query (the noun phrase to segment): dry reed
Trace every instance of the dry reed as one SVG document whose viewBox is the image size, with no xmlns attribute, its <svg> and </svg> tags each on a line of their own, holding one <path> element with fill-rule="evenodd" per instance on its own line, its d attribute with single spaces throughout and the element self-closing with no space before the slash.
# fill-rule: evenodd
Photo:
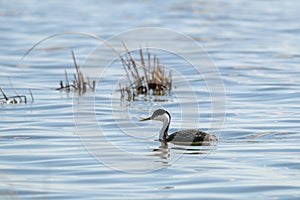
<svg viewBox="0 0 300 200">
<path fill-rule="evenodd" d="M 76 69 L 76 73 L 73 75 L 74 79 L 71 84 L 69 81 L 68 74 L 66 70 L 65 71 L 65 84 L 61 79 L 60 83 L 60 87 L 55 90 L 63 90 L 68 92 L 73 91 L 79 92 L 78 93 L 79 95 L 83 94 L 88 90 L 94 91 L 96 83 L 95 80 L 91 81 L 90 80 L 88 77 L 85 78 L 82 72 L 80 67 L 77 63 L 75 55 L 73 51 L 71 51 L 72 55 L 72 57 L 75 69 Z"/>
<path fill-rule="evenodd" d="M 10 96 L 6 94 L 2 88 L 3 87 L 0 87 L 0 91 L 3 97 L 0 97 L 0 104 L 19 104 L 23 103 L 27 104 L 28 102 L 27 96 L 25 95 L 19 95 L 13 86 L 10 80 L 9 78 L 9 80 L 10 84 L 13 91 L 14 91 L 15 95 Z M 34 101 L 33 95 L 30 89 L 29 91 L 31 98 L 30 104 L 31 103 L 35 102 Z"/>
<path fill-rule="evenodd" d="M 147 49 L 147 59 L 144 58 L 144 53 L 141 47 L 139 53 L 140 60 L 136 61 L 133 57 L 132 53 L 129 50 L 125 42 L 123 42 L 123 45 L 127 53 L 123 56 L 119 55 L 123 65 L 126 75 L 128 82 L 125 87 L 120 84 L 120 88 L 119 90 L 121 94 L 121 99 L 125 99 L 129 101 L 136 100 L 136 97 L 141 95 L 145 96 L 149 95 L 162 96 L 169 94 L 172 88 L 172 71 L 169 71 L 168 76 L 164 66 L 160 62 L 156 55 L 152 56 Z"/>
</svg>

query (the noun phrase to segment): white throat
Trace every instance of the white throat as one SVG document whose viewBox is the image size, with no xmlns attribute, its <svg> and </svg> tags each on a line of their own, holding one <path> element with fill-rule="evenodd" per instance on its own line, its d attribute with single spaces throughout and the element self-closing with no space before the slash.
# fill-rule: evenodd
<svg viewBox="0 0 300 200">
<path fill-rule="evenodd" d="M 161 131 L 160 129 L 159 140 L 164 140 L 166 139 L 168 135 L 167 131 L 169 130 L 167 130 L 169 127 L 170 119 L 169 115 L 165 113 L 165 114 L 162 115 L 155 118 L 155 120 L 157 120 L 163 122 L 163 125 Z"/>
</svg>

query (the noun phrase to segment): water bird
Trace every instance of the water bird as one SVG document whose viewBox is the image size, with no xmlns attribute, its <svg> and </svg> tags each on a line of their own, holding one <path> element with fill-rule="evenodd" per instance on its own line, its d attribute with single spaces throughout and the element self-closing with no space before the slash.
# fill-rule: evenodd
<svg viewBox="0 0 300 200">
<path fill-rule="evenodd" d="M 171 116 L 169 112 L 163 109 L 158 109 L 153 112 L 153 113 L 151 117 L 146 118 L 139 120 L 141 121 L 154 120 L 163 122 L 163 125 L 159 135 L 159 141 L 167 143 L 168 142 L 179 145 L 198 146 L 206 144 L 209 144 L 210 142 L 214 142 L 218 141 L 218 139 L 215 135 L 209 134 L 203 131 L 195 129 L 180 130 L 175 132 L 170 135 L 168 133 L 169 128 L 171 120 Z"/>
</svg>

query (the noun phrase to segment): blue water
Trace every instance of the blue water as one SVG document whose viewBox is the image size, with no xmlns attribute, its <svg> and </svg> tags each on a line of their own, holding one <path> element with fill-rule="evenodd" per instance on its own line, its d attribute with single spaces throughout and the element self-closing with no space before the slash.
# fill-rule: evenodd
<svg viewBox="0 0 300 200">
<path fill-rule="evenodd" d="M 0 86 L 9 96 L 14 94 L 9 78 L 18 93 L 29 96 L 31 88 L 35 101 L 27 104 L 0 104 L 0 199 L 253 199 L 300 199 L 300 157 L 299 136 L 300 108 L 299 104 L 300 74 L 300 44 L 299 1 L 293 1 L 143 1 L 129 2 L 117 1 L 46 1 L 0 1 Z M 134 29 L 149 26 L 162 28 L 184 34 L 196 41 L 203 47 L 213 63 L 202 63 L 203 58 L 181 40 L 171 34 L 157 37 L 146 31 L 147 38 L 141 42 L 144 47 L 155 41 L 159 44 L 168 44 L 170 48 L 183 52 L 191 59 L 185 60 L 179 55 L 161 50 L 153 50 L 165 65 L 174 71 L 174 87 L 172 95 L 161 101 L 152 100 L 128 102 L 119 100 L 120 94 L 116 91 L 120 80 L 124 80 L 124 72 L 116 55 L 107 67 L 108 54 L 96 52 L 100 41 L 81 35 L 64 35 L 47 40 L 21 60 L 26 51 L 36 43 L 49 35 L 64 32 L 86 32 L 107 39 Z M 148 116 L 157 107 L 163 107 L 172 113 L 171 132 L 183 128 L 197 127 L 218 135 L 219 141 L 215 146 L 191 147 L 169 145 L 167 149 L 159 150 L 160 143 L 156 141 L 161 124 L 157 122 L 139 123 L 138 119 Z M 64 69 L 71 74 L 75 72 L 70 50 L 75 52 L 78 63 L 98 80 L 97 91 L 80 96 L 75 93 L 54 90 L 64 78 Z M 192 69 L 190 60 L 203 64 L 200 77 Z M 126 40 L 129 46 L 145 35 L 138 34 Z M 100 78 L 98 73 L 106 67 L 105 75 Z M 88 65 L 95 55 L 99 59 Z M 217 71 L 210 71 L 214 65 Z M 120 42 L 111 43 L 116 47 Z"/>
</svg>

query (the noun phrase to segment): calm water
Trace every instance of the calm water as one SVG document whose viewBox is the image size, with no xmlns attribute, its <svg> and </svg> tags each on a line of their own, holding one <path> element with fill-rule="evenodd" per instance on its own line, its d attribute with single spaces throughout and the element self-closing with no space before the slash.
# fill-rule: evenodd
<svg viewBox="0 0 300 200">
<path fill-rule="evenodd" d="M 253 199 L 300 199 L 300 189 L 300 117 L 300 78 L 300 44 L 299 1 L 293 1 L 163 1 L 140 1 L 129 3 L 121 1 L 73 1 L 69 3 L 58 1 L 45 2 L 30 0 L 31 1 L 0 1 L 0 72 L 1 86 L 7 94 L 14 95 L 8 76 L 18 93 L 28 95 L 31 88 L 35 100 L 32 104 L 0 105 L 1 116 L 0 125 L 0 199 Z M 211 72 L 203 70 L 200 76 L 195 75 L 190 64 L 182 58 L 164 51 L 155 51 L 163 63 L 174 70 L 174 89 L 172 95 L 161 101 L 154 100 L 129 102 L 120 101 L 120 95 L 116 90 L 125 73 L 117 60 L 112 61 L 100 80 L 94 97 L 90 92 L 83 96 L 54 90 L 64 78 L 64 68 L 71 74 L 74 70 L 70 50 L 74 50 L 78 61 L 92 74 L 96 63 L 101 72 L 108 56 L 102 52 L 92 67 L 88 64 L 93 56 L 91 52 L 100 42 L 84 36 L 62 36 L 48 40 L 39 46 L 22 61 L 23 54 L 38 41 L 49 35 L 61 32 L 84 32 L 96 34 L 106 39 L 129 29 L 145 26 L 163 27 L 178 31 L 191 37 L 205 48 L 217 68 L 222 85 L 215 81 L 210 82 L 204 77 Z M 152 110 L 162 106 L 172 112 L 171 132 L 181 128 L 199 127 L 204 130 L 218 134 L 220 140 L 215 146 L 201 147 L 189 147 L 169 145 L 167 149 L 159 149 L 160 144 L 157 140 L 160 123 L 138 123 L 139 118 L 148 116 Z M 170 42 L 170 47 L 182 52 L 189 52 L 188 46 L 184 46 L 182 41 L 172 37 L 166 39 L 154 37 L 150 39 L 159 43 Z M 200 63 L 204 61 L 192 50 L 187 55 Z M 217 92 L 217 109 L 214 111 L 214 96 Z M 129 45 L 139 37 L 126 40 Z M 219 123 L 214 127 L 214 118 Z M 145 46 L 151 42 L 143 41 Z M 223 94 L 218 93 L 224 87 Z M 195 93 L 189 92 L 192 87 Z"/>
</svg>

